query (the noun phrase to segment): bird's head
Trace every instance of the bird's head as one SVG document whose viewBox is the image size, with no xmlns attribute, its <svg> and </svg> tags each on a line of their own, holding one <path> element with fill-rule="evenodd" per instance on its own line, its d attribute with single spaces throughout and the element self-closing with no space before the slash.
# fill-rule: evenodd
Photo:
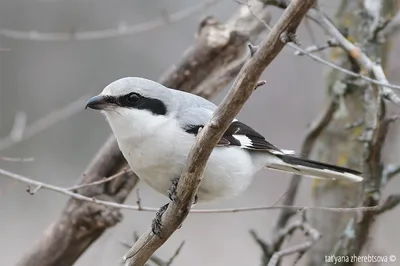
<svg viewBox="0 0 400 266">
<path fill-rule="evenodd" d="M 138 131 L 138 130 L 145 131 L 147 128 L 152 127 L 163 120 L 175 109 L 176 103 L 169 89 L 158 83 L 147 79 L 135 77 L 127 77 L 115 81 L 109 84 L 100 94 L 89 99 L 86 106 L 88 108 L 99 110 L 106 116 L 114 132 L 117 136 L 133 130 Z"/>
</svg>

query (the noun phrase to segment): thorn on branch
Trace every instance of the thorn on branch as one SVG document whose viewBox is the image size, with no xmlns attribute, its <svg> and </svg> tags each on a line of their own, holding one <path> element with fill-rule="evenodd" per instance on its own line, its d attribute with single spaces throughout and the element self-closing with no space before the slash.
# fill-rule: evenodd
<svg viewBox="0 0 400 266">
<path fill-rule="evenodd" d="M 30 195 L 34 195 L 40 190 L 42 186 L 40 185 L 36 186 L 33 190 L 32 188 L 29 184 L 26 190 Z"/>
<path fill-rule="evenodd" d="M 256 90 L 260 87 L 266 84 L 266 81 L 265 80 L 261 80 L 259 81 L 258 81 L 256 85 L 254 90 Z"/>
<path fill-rule="evenodd" d="M 142 210 L 141 199 L 139 191 L 139 187 L 136 191 L 137 200 L 136 201 L 137 205 L 139 210 Z"/>
<path fill-rule="evenodd" d="M 249 43 L 248 46 L 250 53 L 251 58 L 257 51 L 258 50 L 258 46 L 255 46 Z"/>
<path fill-rule="evenodd" d="M 298 46 L 300 46 L 300 42 L 298 41 L 297 36 L 295 32 L 291 32 L 285 31 L 285 33 L 284 31 L 280 37 L 282 42 L 285 43 L 293 43 L 297 45 Z"/>
</svg>

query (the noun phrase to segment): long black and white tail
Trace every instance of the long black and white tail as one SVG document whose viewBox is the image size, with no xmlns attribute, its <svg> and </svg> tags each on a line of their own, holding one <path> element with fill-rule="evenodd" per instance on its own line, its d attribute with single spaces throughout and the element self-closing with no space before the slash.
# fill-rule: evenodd
<svg viewBox="0 0 400 266">
<path fill-rule="evenodd" d="M 328 164 L 311 160 L 299 158 L 294 156 L 288 155 L 275 154 L 278 160 L 273 160 L 265 167 L 272 169 L 287 172 L 289 172 L 301 175 L 324 179 L 342 180 L 346 180 L 352 182 L 359 182 L 363 180 L 360 172 L 350 169 L 343 167 Z"/>
</svg>

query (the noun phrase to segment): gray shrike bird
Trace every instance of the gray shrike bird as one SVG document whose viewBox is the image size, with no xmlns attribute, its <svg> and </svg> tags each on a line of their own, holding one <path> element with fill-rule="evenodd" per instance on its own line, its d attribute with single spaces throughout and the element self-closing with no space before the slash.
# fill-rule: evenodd
<svg viewBox="0 0 400 266">
<path fill-rule="evenodd" d="M 196 135 L 210 120 L 217 106 L 205 99 L 195 95 L 181 91 L 167 88 L 156 82 L 142 78 L 134 77 L 126 77 L 113 82 L 106 87 L 99 95 L 88 100 L 87 107 L 101 111 L 106 117 L 116 137 L 120 149 L 133 171 L 143 180 L 160 193 L 167 195 L 172 183 L 176 183 L 185 168 L 189 152 L 195 141 Z M 280 149 L 270 143 L 260 134 L 248 126 L 235 119 L 231 124 L 211 154 L 204 171 L 204 177 L 197 193 L 197 198 L 199 202 L 231 197 L 239 194 L 245 190 L 251 182 L 253 175 L 262 169 L 266 168 L 318 178 L 356 182 L 363 181 L 358 171 L 315 161 L 303 159 L 293 156 L 293 152 Z"/>
</svg>

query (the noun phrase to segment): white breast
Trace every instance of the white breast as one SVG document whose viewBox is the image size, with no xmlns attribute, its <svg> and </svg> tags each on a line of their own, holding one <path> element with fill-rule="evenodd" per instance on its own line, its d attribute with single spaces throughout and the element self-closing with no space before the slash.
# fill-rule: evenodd
<svg viewBox="0 0 400 266">
<path fill-rule="evenodd" d="M 157 119 L 151 118 L 152 124 L 147 123 L 145 127 L 137 128 L 132 128 L 131 134 L 119 134 L 118 125 L 109 119 L 112 128 L 117 138 L 119 146 L 124 156 L 133 170 L 138 176 L 152 187 L 162 194 L 167 195 L 171 184 L 171 180 L 180 176 L 186 165 L 187 159 L 190 149 L 194 143 L 195 137 L 182 131 L 174 119 L 162 116 L 157 116 Z M 240 193 L 247 188 L 254 173 L 262 168 L 262 165 L 254 166 L 249 153 L 245 150 L 237 147 L 216 147 L 212 153 L 205 169 L 203 180 L 198 192 L 198 201 L 205 201 L 234 196 Z"/>
</svg>

